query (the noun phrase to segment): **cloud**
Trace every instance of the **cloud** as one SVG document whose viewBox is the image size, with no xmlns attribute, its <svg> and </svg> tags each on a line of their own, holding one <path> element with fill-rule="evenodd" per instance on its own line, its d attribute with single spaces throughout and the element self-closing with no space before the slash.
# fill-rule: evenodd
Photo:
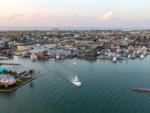
<svg viewBox="0 0 150 113">
<path fill-rule="evenodd" d="M 112 18 L 113 16 L 113 12 L 111 11 L 109 11 L 103 14 L 102 15 L 102 19 L 107 20 Z"/>
<path fill-rule="evenodd" d="M 42 27 L 53 26 L 75 26 L 84 27 L 88 26 L 105 27 L 120 27 L 118 26 L 125 27 L 131 27 L 136 25 L 141 26 L 148 26 L 149 28 L 150 24 L 149 19 L 147 21 L 145 18 L 145 20 L 130 18 L 118 15 L 114 15 L 114 13 L 113 11 L 99 12 L 95 14 L 90 15 L 84 14 L 68 14 L 58 13 L 42 12 L 39 11 L 35 12 L 31 12 L 27 13 L 27 14 L 22 12 L 9 15 L 8 14 L 1 16 L 0 14 L 0 26 L 38 26 Z"/>
<path fill-rule="evenodd" d="M 37 18 L 41 16 L 41 13 L 39 12 L 37 12 L 32 15 L 34 18 Z"/>
<path fill-rule="evenodd" d="M 22 17 L 24 15 L 20 14 L 11 14 L 13 15 L 5 16 L 0 16 L 0 19 L 4 20 L 15 19 L 19 17 Z"/>
</svg>

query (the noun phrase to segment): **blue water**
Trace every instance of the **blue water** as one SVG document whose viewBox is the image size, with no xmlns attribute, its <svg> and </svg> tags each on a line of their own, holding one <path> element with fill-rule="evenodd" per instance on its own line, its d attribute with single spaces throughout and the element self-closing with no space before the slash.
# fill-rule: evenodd
<svg viewBox="0 0 150 113">
<path fill-rule="evenodd" d="M 143 87 L 150 88 L 150 57 L 148 57 L 143 60 L 134 60 L 119 62 L 115 64 L 110 61 L 99 60 L 95 61 L 88 61 L 84 60 L 76 59 L 75 60 L 78 65 L 76 66 L 73 65 L 73 60 L 69 59 L 58 61 L 53 60 L 45 61 L 32 62 L 28 59 L 17 58 L 14 60 L 10 60 L 9 62 L 21 63 L 22 65 L 27 66 L 40 71 L 41 75 L 35 80 L 31 83 L 25 85 L 13 93 L 7 94 L 0 93 L 0 103 L 1 101 L 0 109 L 0 113 L 150 113 L 150 94 L 146 93 L 141 93 L 133 92 L 131 88 L 139 87 Z M 76 75 L 77 75 L 82 82 L 83 85 L 80 88 L 73 86 L 69 79 Z"/>
</svg>

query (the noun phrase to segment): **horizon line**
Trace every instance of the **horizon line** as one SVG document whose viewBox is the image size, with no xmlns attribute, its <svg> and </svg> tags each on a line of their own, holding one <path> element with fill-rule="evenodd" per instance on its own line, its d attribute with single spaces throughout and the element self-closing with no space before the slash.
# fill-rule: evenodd
<svg viewBox="0 0 150 113">
<path fill-rule="evenodd" d="M 84 27 L 60 27 L 62 26 L 58 27 L 60 26 L 52 27 L 54 26 L 49 27 L 51 26 L 46 27 L 42 27 L 41 25 L 41 27 L 35 26 L 0 26 L 0 31 L 29 31 L 42 30 L 40 31 L 45 30 L 45 31 L 49 30 L 53 30 L 53 28 L 59 28 L 57 29 L 61 31 L 66 30 L 150 30 L 150 27 L 95 27 L 97 26 L 90 27 L 86 27 L 88 26 Z"/>
</svg>

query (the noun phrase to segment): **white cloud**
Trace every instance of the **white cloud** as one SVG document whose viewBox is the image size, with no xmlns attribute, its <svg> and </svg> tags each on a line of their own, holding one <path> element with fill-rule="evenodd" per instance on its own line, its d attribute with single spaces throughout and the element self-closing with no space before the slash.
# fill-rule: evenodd
<svg viewBox="0 0 150 113">
<path fill-rule="evenodd" d="M 6 20 L 10 19 L 8 20 L 12 19 L 15 19 L 19 17 L 22 17 L 24 15 L 20 14 L 11 14 L 13 15 L 5 16 L 0 16 L 0 19 Z"/>
<path fill-rule="evenodd" d="M 103 14 L 102 15 L 102 19 L 107 20 L 112 18 L 113 16 L 113 12 L 111 11 L 109 11 Z"/>
</svg>

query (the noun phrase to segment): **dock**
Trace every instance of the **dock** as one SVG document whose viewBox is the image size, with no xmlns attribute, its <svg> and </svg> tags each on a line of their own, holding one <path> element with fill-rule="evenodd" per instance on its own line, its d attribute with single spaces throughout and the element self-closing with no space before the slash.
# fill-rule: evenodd
<svg viewBox="0 0 150 113">
<path fill-rule="evenodd" d="M 0 66 L 5 65 L 19 65 L 21 64 L 13 63 L 0 63 Z"/>
<path fill-rule="evenodd" d="M 143 92 L 150 93 L 150 88 L 134 88 L 131 90 L 138 92 Z"/>
</svg>

